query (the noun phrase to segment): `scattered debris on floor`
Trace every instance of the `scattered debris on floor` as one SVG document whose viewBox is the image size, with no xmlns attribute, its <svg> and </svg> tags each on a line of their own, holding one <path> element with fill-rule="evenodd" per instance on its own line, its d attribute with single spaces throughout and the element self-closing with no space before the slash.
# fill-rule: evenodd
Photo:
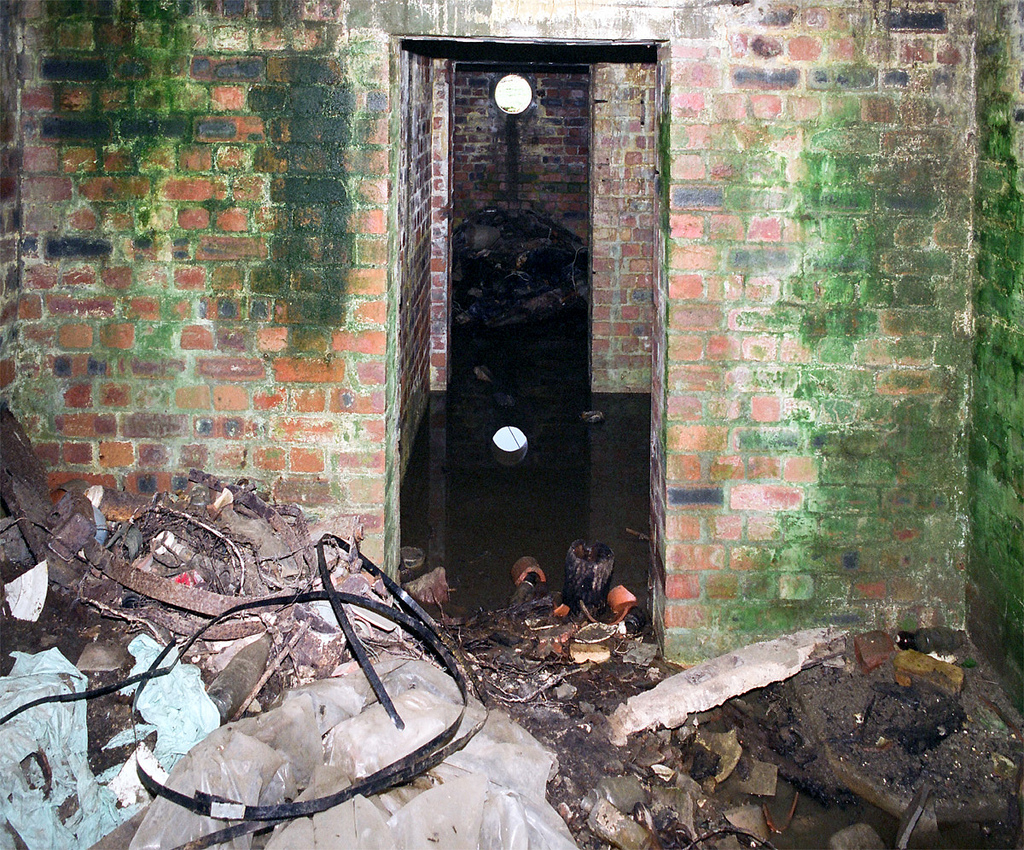
<svg viewBox="0 0 1024 850">
<path fill-rule="evenodd" d="M 602 543 L 577 540 L 569 544 L 565 587 L 549 589 L 543 564 L 527 554 L 511 566 L 507 607 L 451 617 L 443 566 L 424 572 L 424 553 L 406 547 L 397 584 L 359 552 L 360 529 L 308 518 L 295 506 L 270 504 L 249 482 L 224 482 L 193 469 L 189 492 L 145 497 L 69 482 L 52 494 L 17 420 L 2 410 L 0 574 L 4 604 L 0 700 L 0 847 L 321 847 L 618 848 L 859 847 L 1020 847 L 1022 757 L 1020 717 L 978 663 L 965 636 L 941 628 L 897 635 L 812 630 L 749 646 L 684 671 L 660 658 L 642 604 L 613 580 L 614 555 Z"/>
</svg>

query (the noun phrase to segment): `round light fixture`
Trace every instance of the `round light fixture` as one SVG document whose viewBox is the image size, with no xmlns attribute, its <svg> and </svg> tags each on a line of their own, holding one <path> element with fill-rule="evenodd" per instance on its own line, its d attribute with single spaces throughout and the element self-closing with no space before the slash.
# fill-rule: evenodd
<svg viewBox="0 0 1024 850">
<path fill-rule="evenodd" d="M 529 107 L 533 99 L 533 91 L 529 82 L 522 76 L 518 74 L 508 74 L 501 78 L 496 85 L 494 95 L 496 105 L 505 113 L 515 115 L 522 113 Z"/>
<path fill-rule="evenodd" d="M 493 435 L 491 443 L 492 453 L 500 465 L 511 467 L 521 462 L 527 453 L 528 443 L 526 436 L 520 429 L 514 426 L 503 426 Z"/>
</svg>

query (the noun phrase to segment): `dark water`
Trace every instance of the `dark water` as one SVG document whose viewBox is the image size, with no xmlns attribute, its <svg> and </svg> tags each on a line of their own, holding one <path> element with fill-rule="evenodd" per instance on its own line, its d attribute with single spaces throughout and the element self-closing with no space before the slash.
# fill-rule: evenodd
<svg viewBox="0 0 1024 850">
<path fill-rule="evenodd" d="M 585 323 L 568 320 L 530 331 L 512 330 L 453 335 L 448 393 L 434 395 L 416 439 L 402 488 L 402 545 L 424 549 L 428 564 L 445 566 L 450 583 L 457 588 L 451 604 L 467 611 L 504 607 L 513 590 L 508 570 L 519 557 L 530 554 L 539 561 L 553 589 L 561 589 L 566 551 L 576 538 L 605 542 L 615 553 L 614 583 L 626 584 L 642 602 L 647 603 L 648 543 L 626 529 L 646 535 L 649 530 L 650 397 L 646 394 L 590 394 Z M 524 431 L 530 444 L 524 461 L 512 468 L 501 466 L 490 452 L 491 435 L 504 425 L 514 425 Z M 602 424 L 586 424 L 579 415 L 587 410 L 600 410 L 605 418 Z"/>
</svg>

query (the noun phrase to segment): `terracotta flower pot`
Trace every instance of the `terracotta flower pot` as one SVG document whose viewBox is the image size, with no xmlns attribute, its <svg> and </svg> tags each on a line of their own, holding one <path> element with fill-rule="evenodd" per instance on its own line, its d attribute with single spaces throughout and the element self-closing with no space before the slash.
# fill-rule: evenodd
<svg viewBox="0 0 1024 850">
<path fill-rule="evenodd" d="M 531 580 L 536 584 L 541 583 L 546 583 L 546 577 L 537 560 L 531 556 L 523 556 L 514 563 L 511 569 L 512 580 L 516 586 L 520 585 L 531 574 L 535 577 Z"/>
<path fill-rule="evenodd" d="M 607 604 L 613 615 L 612 623 L 616 623 L 621 622 L 632 608 L 637 604 L 637 600 L 634 594 L 622 585 L 617 585 L 610 590 L 607 597 Z"/>
</svg>

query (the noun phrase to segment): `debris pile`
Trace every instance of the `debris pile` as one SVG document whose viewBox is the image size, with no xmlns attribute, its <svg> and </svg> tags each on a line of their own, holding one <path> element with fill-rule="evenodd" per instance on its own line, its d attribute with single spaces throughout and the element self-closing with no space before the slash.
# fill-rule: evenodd
<svg viewBox="0 0 1024 850">
<path fill-rule="evenodd" d="M 453 318 L 456 326 L 498 328 L 536 323 L 575 313 L 586 315 L 588 292 L 588 255 L 583 241 L 561 226 L 529 210 L 485 209 L 468 218 L 455 228 L 452 239 Z"/>
<path fill-rule="evenodd" d="M 145 849 L 170 846 L 555 848 L 766 847 L 783 831 L 787 847 L 1019 846 L 1024 757 L 1019 716 L 972 658 L 970 641 L 949 629 L 849 635 L 818 628 L 739 649 L 684 671 L 660 658 L 641 607 L 628 589 L 610 586 L 614 556 L 604 544 L 575 540 L 569 548 L 561 593 L 549 589 L 544 566 L 528 555 L 512 564 L 507 607 L 462 618 L 446 617 L 447 583 L 443 566 L 423 574 L 424 553 L 405 548 L 399 585 L 359 552 L 360 529 L 310 522 L 297 507 L 271 504 L 248 481 L 224 482 L 193 469 L 188 493 L 145 497 L 68 483 L 51 495 L 27 439 L 10 412 L 0 409 L 0 534 L 4 645 L 46 650 L 0 658 L 0 846 L 81 847 Z M 53 649 L 63 619 L 80 643 L 72 656 Z M 35 617 L 50 630 L 22 640 Z M 440 627 L 420 603 L 440 610 Z M 111 708 L 97 720 L 92 712 L 99 702 Z"/>
</svg>

